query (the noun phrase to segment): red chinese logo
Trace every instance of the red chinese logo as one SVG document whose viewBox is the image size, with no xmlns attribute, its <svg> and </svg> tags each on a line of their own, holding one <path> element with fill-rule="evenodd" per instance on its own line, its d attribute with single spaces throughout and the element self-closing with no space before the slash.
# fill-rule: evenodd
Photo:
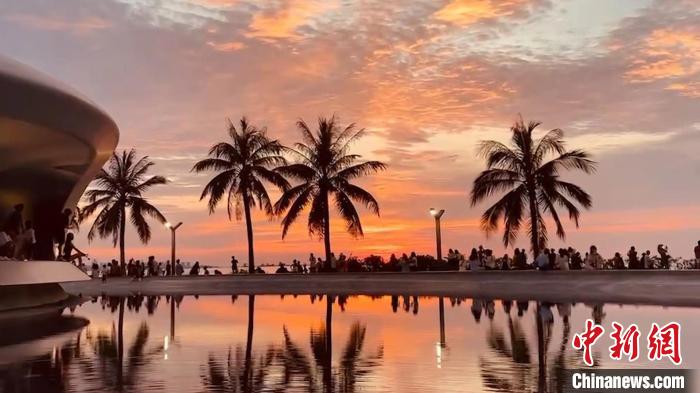
<svg viewBox="0 0 700 393">
<path fill-rule="evenodd" d="M 639 356 L 639 339 L 640 333 L 637 325 L 633 324 L 625 330 L 622 325 L 613 321 L 612 325 L 614 332 L 609 336 L 614 340 L 614 344 L 609 348 L 611 359 L 617 360 L 621 360 L 623 355 L 627 355 L 629 361 L 635 361 Z"/>
<path fill-rule="evenodd" d="M 680 346 L 680 338 L 681 328 L 679 323 L 671 322 L 661 327 L 656 323 L 652 323 L 650 332 L 647 337 L 648 347 L 648 359 L 653 362 L 667 357 L 676 365 L 680 365 L 682 361 Z M 609 347 L 610 358 L 614 360 L 621 360 L 625 355 L 629 361 L 636 361 L 639 356 L 639 348 L 640 330 L 636 324 L 632 324 L 627 328 L 616 322 L 612 322 L 613 332 L 609 335 L 613 341 L 613 345 Z M 593 366 L 592 347 L 605 331 L 603 327 L 587 319 L 585 332 L 574 335 L 572 343 L 573 347 L 578 350 L 583 350 L 583 360 L 586 365 Z"/>
<path fill-rule="evenodd" d="M 660 328 L 657 323 L 652 324 L 651 330 L 647 338 L 649 351 L 648 354 L 649 360 L 655 361 L 668 357 L 674 364 L 679 365 L 682 361 L 680 349 L 680 323 L 672 322 Z"/>
<path fill-rule="evenodd" d="M 589 366 L 593 366 L 593 361 L 591 348 L 604 332 L 604 328 L 602 326 L 595 324 L 590 318 L 586 322 L 586 330 L 582 333 L 575 335 L 572 343 L 574 348 L 579 350 L 583 349 L 584 355 L 583 353 L 584 362 Z"/>
</svg>

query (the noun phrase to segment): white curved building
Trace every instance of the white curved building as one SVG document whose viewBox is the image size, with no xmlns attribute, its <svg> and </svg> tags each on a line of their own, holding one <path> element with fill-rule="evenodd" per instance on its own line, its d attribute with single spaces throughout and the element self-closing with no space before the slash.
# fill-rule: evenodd
<svg viewBox="0 0 700 393">
<path fill-rule="evenodd" d="M 14 205 L 24 203 L 23 219 L 33 221 L 36 232 L 35 260 L 54 261 L 52 233 L 60 213 L 65 208 L 74 209 L 87 186 L 115 149 L 118 141 L 118 129 L 114 121 L 101 109 L 71 88 L 19 62 L 0 56 L 0 229 L 4 228 Z M 73 280 L 83 277 L 76 274 L 79 270 L 69 263 L 47 262 L 40 263 L 0 262 L 0 290 L 7 291 L 7 285 L 20 286 Z M 26 299 L 25 306 L 37 302 Z M 0 303 L 0 310 L 9 308 Z"/>
</svg>

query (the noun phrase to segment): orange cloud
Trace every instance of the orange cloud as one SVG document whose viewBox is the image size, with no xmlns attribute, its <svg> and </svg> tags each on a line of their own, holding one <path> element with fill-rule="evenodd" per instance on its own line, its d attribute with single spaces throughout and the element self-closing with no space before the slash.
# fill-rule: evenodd
<svg viewBox="0 0 700 393">
<path fill-rule="evenodd" d="M 644 41 L 643 46 L 632 63 L 631 67 L 625 74 L 626 78 L 633 82 L 647 82 L 664 79 L 694 76 L 700 69 L 700 31 L 696 27 L 682 30 L 658 29 L 653 31 Z M 670 90 L 683 90 L 676 88 Z"/>
<path fill-rule="evenodd" d="M 520 11 L 530 2 L 527 0 L 508 0 L 504 1 L 494 0 L 453 0 L 435 13 L 433 16 L 439 20 L 452 23 L 461 26 L 467 26 L 485 20 L 511 16 Z"/>
<path fill-rule="evenodd" d="M 4 17 L 5 19 L 34 29 L 54 31 L 65 31 L 78 34 L 87 33 L 92 31 L 105 29 L 111 27 L 111 23 L 108 21 L 99 17 L 92 16 L 78 20 L 69 20 L 57 17 L 40 16 L 25 14 L 12 14 Z"/>
<path fill-rule="evenodd" d="M 214 49 L 214 50 L 222 52 L 231 52 L 240 50 L 245 48 L 247 46 L 242 42 L 235 41 L 218 43 L 210 41 L 206 44 Z"/>
<path fill-rule="evenodd" d="M 249 26 L 250 30 L 246 35 L 250 37 L 272 40 L 281 39 L 296 39 L 300 38 L 297 29 L 307 24 L 315 17 L 327 11 L 333 7 L 332 1 L 315 1 L 287 0 L 281 7 L 268 11 L 264 11 L 253 16 L 253 18 Z"/>
<path fill-rule="evenodd" d="M 695 82 L 679 83 L 674 83 L 669 86 L 665 89 L 679 92 L 681 95 L 693 98 L 700 98 L 700 82 L 694 81 Z"/>
</svg>

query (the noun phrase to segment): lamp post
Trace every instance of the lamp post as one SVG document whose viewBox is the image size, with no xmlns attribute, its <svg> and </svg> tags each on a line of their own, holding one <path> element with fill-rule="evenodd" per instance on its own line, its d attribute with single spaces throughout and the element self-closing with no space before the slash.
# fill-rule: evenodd
<svg viewBox="0 0 700 393">
<path fill-rule="evenodd" d="M 446 210 L 442 209 L 439 211 L 433 208 L 430 208 L 430 214 L 435 218 L 436 232 L 436 238 L 437 256 L 437 260 L 440 261 L 442 260 L 441 239 L 440 219 Z"/>
<path fill-rule="evenodd" d="M 182 221 L 175 225 L 173 225 L 169 222 L 166 222 L 165 226 L 171 231 L 171 265 L 170 274 L 174 276 L 175 274 L 176 242 L 176 230 L 182 225 Z"/>
</svg>

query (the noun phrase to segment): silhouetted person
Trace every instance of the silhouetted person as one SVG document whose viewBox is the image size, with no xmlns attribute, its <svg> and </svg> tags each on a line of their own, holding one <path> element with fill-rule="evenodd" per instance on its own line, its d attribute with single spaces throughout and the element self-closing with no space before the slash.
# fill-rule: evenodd
<svg viewBox="0 0 700 393">
<path fill-rule="evenodd" d="M 181 263 L 179 259 L 176 260 L 175 269 L 175 274 L 178 276 L 182 276 L 184 273 L 184 268 Z"/>
<path fill-rule="evenodd" d="M 555 266 L 557 270 L 567 271 L 570 270 L 569 260 L 569 256 L 567 250 L 561 248 L 556 258 L 556 261 Z"/>
<path fill-rule="evenodd" d="M 586 258 L 584 262 L 584 269 L 591 270 L 603 270 L 605 262 L 600 254 L 599 254 L 596 246 L 592 245 L 590 248 L 590 251 Z"/>
<path fill-rule="evenodd" d="M 469 270 L 471 271 L 475 271 L 480 270 L 481 266 L 481 259 L 476 249 L 473 248 L 469 257 Z"/>
<path fill-rule="evenodd" d="M 623 258 L 619 252 L 616 252 L 613 259 L 613 265 L 615 269 L 619 270 L 626 269 Z"/>
<path fill-rule="evenodd" d="M 190 270 L 189 275 L 199 275 L 200 266 L 198 260 L 192 267 Z"/>
<path fill-rule="evenodd" d="M 668 247 L 661 244 L 659 244 L 657 248 L 657 250 L 660 256 L 660 265 L 661 269 L 669 269 L 670 265 L 670 256 L 668 252 Z"/>
<path fill-rule="evenodd" d="M 13 254 L 14 243 L 9 235 L 6 231 L 0 229 L 0 257 L 8 258 Z"/>
<path fill-rule="evenodd" d="M 581 252 L 575 251 L 571 257 L 571 262 L 570 266 L 572 270 L 582 270 L 583 260 L 580 253 Z"/>
<path fill-rule="evenodd" d="M 58 255 L 60 255 L 62 251 L 66 236 L 66 231 L 70 225 L 72 212 L 70 209 L 64 209 L 58 216 L 55 222 L 55 225 L 53 229 L 53 234 L 52 234 L 54 243 L 56 243 L 58 251 Z"/>
<path fill-rule="evenodd" d="M 231 263 L 231 268 L 232 274 L 236 274 L 239 272 L 238 267 L 238 263 L 239 263 L 235 256 L 233 256 L 232 255 L 230 265 Z"/>
<path fill-rule="evenodd" d="M 535 260 L 537 268 L 541 271 L 546 271 L 551 269 L 550 262 L 550 250 L 546 248 L 540 252 L 540 253 Z"/>
<path fill-rule="evenodd" d="M 24 231 L 19 235 L 17 237 L 15 244 L 14 254 L 14 258 L 18 260 L 26 259 L 29 260 L 33 259 L 34 249 L 36 242 L 36 237 L 34 228 L 31 221 L 27 220 L 24 224 Z"/>
<path fill-rule="evenodd" d="M 73 243 L 74 239 L 74 234 L 69 232 L 66 236 L 65 242 L 63 247 L 63 251 L 61 256 L 64 261 L 71 262 L 78 260 L 78 264 L 82 264 L 82 257 L 87 255 L 78 249 Z"/>
<path fill-rule="evenodd" d="M 279 262 L 279 266 L 277 270 L 276 269 L 276 273 L 289 273 L 289 270 L 286 268 L 284 263 L 283 262 Z"/>
<path fill-rule="evenodd" d="M 5 228 L 6 233 L 15 241 L 17 237 L 23 232 L 24 228 L 23 223 L 24 225 L 23 216 L 24 204 L 16 204 L 12 212 L 9 216 L 6 223 Z"/>
<path fill-rule="evenodd" d="M 634 246 L 632 246 L 628 252 L 627 254 L 628 258 L 628 265 L 629 269 L 639 269 L 641 268 L 637 252 Z"/>
<path fill-rule="evenodd" d="M 265 274 L 265 271 L 259 266 L 257 267 L 256 267 L 254 271 L 255 271 L 256 274 Z"/>
</svg>

